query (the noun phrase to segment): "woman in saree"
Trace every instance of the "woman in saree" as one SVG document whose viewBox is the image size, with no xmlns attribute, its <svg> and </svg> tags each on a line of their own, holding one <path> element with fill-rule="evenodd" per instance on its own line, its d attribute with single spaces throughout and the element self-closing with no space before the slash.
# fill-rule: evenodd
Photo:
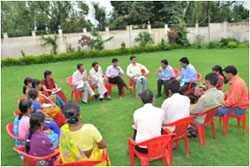
<svg viewBox="0 0 250 167">
<path fill-rule="evenodd" d="M 44 79 L 41 80 L 42 87 L 43 91 L 46 91 L 50 96 L 53 92 L 53 91 L 57 92 L 54 94 L 57 94 L 65 104 L 67 101 L 67 100 L 63 92 L 64 91 L 58 90 L 59 88 L 52 77 L 52 72 L 48 70 L 47 69 L 44 73 Z"/>
<path fill-rule="evenodd" d="M 52 101 L 58 106 L 62 109 L 65 103 L 64 103 L 58 95 L 54 94 L 55 95 L 50 95 L 46 92 L 45 91 L 41 91 L 42 89 L 41 81 L 37 79 L 33 79 L 32 82 L 33 89 L 34 88 L 36 88 L 38 92 L 38 99 L 40 104 L 45 103 L 50 103 L 48 102 Z M 48 97 L 49 99 L 49 100 L 47 99 Z"/>
<path fill-rule="evenodd" d="M 24 146 L 25 144 L 25 152 L 30 155 L 38 157 L 40 157 L 48 155 L 54 153 L 58 147 L 53 145 L 47 136 L 42 130 L 44 128 L 45 124 L 45 115 L 41 112 L 36 112 L 38 113 L 34 113 L 30 118 L 30 127 L 25 137 Z M 52 166 L 53 164 L 56 159 L 56 156 L 45 161 L 37 161 L 36 164 L 38 166 Z"/>
<path fill-rule="evenodd" d="M 79 161 L 90 160 L 100 160 L 102 157 L 103 149 L 106 148 L 106 144 L 102 136 L 95 126 L 91 124 L 84 124 L 80 123 L 81 117 L 79 105 L 76 103 L 71 101 L 67 103 L 66 102 L 63 112 L 67 120 L 67 124 L 63 125 L 61 128 L 59 143 L 59 145 L 60 155 L 63 163 Z M 98 166 L 104 166 L 106 165 L 106 161 L 98 163 Z"/>
</svg>

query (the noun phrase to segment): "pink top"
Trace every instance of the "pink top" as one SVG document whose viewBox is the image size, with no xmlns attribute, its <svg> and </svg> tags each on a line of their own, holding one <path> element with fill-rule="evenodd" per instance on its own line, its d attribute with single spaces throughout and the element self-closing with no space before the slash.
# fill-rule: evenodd
<svg viewBox="0 0 250 167">
<path fill-rule="evenodd" d="M 218 90 L 221 90 L 224 85 L 224 77 L 221 75 L 218 76 L 218 81 L 216 87 Z"/>
<path fill-rule="evenodd" d="M 230 82 L 230 87 L 229 91 L 228 91 L 224 93 L 225 99 L 224 103 L 223 103 L 222 107 L 228 107 L 234 105 L 240 106 L 248 104 L 248 89 L 246 84 L 243 79 L 242 79 L 237 75 L 235 75 Z M 238 108 L 244 109 L 248 108 L 246 107 L 240 107 Z"/>
<path fill-rule="evenodd" d="M 23 137 L 24 138 L 29 129 L 30 125 L 29 121 L 30 119 L 30 118 L 26 116 L 22 116 L 21 120 L 19 120 L 18 133 L 19 137 Z"/>
</svg>

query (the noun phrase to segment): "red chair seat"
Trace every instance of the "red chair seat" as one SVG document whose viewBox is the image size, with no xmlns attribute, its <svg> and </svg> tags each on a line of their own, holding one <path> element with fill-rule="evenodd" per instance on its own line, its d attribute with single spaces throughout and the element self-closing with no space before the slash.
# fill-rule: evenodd
<svg viewBox="0 0 250 167">
<path fill-rule="evenodd" d="M 173 79 L 175 80 L 178 75 L 180 75 L 180 70 L 176 68 L 173 69 L 175 76 Z"/>
<path fill-rule="evenodd" d="M 71 86 L 71 102 L 73 100 L 73 96 L 75 93 L 75 97 L 76 103 L 79 103 L 79 98 L 82 98 L 82 93 L 85 91 L 79 91 L 75 89 L 75 87 L 72 82 L 72 77 L 73 76 L 69 77 L 66 79 L 66 83 Z"/>
<path fill-rule="evenodd" d="M 14 135 L 13 130 L 14 123 L 10 122 L 12 123 L 7 124 L 6 127 L 7 132 L 13 139 L 18 140 L 24 140 L 24 138 L 22 137 L 18 137 Z"/>
<path fill-rule="evenodd" d="M 183 92 L 186 94 L 187 94 L 191 91 L 191 87 L 193 83 L 199 82 L 202 78 L 202 77 L 201 73 L 197 73 L 197 80 L 190 82 L 189 85 L 188 89 Z"/>
<path fill-rule="evenodd" d="M 218 110 L 218 107 L 217 107 L 206 111 L 204 111 L 204 112 L 193 115 L 193 116 L 197 117 L 198 116 L 206 115 L 206 117 L 203 124 L 201 125 L 199 125 L 191 123 L 192 126 L 196 128 L 197 128 L 200 141 L 200 145 L 203 146 L 205 145 L 205 126 L 209 125 L 210 123 L 211 125 L 214 139 L 216 139 L 216 135 L 214 123 L 214 116 Z"/>
</svg>

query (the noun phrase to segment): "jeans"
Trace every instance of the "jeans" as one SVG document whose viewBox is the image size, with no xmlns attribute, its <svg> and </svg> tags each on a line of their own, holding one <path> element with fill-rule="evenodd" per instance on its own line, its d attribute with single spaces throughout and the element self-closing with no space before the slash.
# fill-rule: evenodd
<svg viewBox="0 0 250 167">
<path fill-rule="evenodd" d="M 220 116 L 225 114 L 229 114 L 231 107 L 219 107 L 218 111 L 216 112 L 215 116 Z M 246 111 L 246 109 L 241 109 L 237 107 L 234 107 L 232 114 L 235 115 L 241 115 L 245 113 Z"/>
<path fill-rule="evenodd" d="M 136 78 L 132 77 L 131 80 L 136 83 L 136 94 L 139 94 L 143 91 L 142 90 L 141 86 L 142 88 L 141 84 L 145 85 L 144 86 L 144 90 L 147 90 L 148 87 L 147 78 L 143 77 L 139 78 Z"/>
</svg>

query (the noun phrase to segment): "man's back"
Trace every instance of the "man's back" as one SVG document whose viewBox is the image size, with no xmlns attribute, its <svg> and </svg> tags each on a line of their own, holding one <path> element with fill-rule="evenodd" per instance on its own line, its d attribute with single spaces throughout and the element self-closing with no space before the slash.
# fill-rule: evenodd
<svg viewBox="0 0 250 167">
<path fill-rule="evenodd" d="M 137 109 L 134 113 L 134 121 L 137 129 L 136 142 L 141 142 L 152 138 L 157 137 L 161 135 L 161 130 L 163 119 L 163 113 L 162 109 L 155 107 L 150 103 L 146 103 L 142 108 Z"/>
<path fill-rule="evenodd" d="M 184 118 L 189 116 L 190 100 L 188 97 L 178 94 L 180 93 L 175 93 L 170 97 L 166 99 L 163 103 L 161 108 L 163 109 L 164 113 L 164 124 L 166 124 L 174 122 L 177 120 Z M 175 127 L 167 127 L 169 130 L 174 131 L 175 129 Z"/>
</svg>

